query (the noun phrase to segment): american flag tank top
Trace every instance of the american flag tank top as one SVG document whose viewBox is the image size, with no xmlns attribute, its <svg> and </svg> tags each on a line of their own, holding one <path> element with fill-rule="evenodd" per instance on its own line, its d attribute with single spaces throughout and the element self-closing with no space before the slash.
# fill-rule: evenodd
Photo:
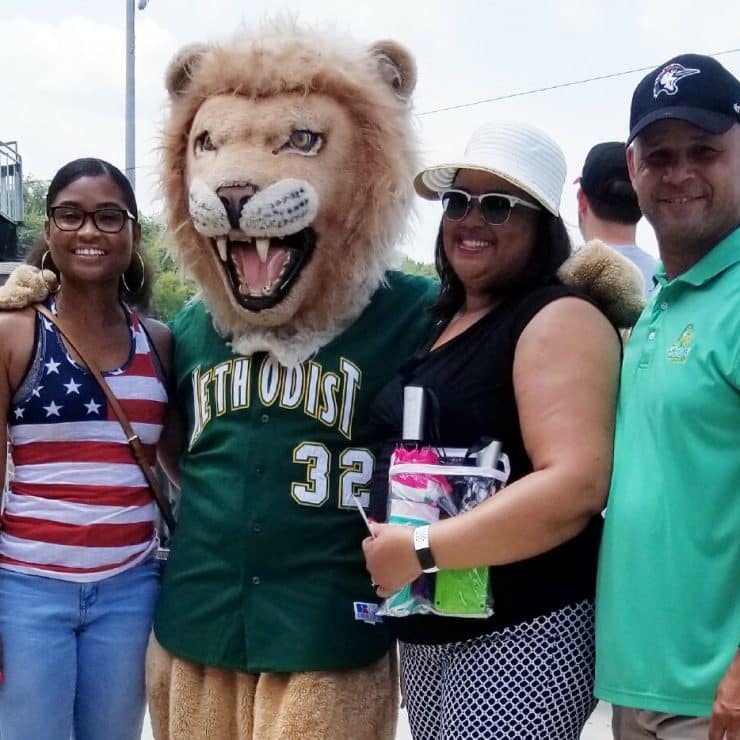
<svg viewBox="0 0 740 740">
<path fill-rule="evenodd" d="M 14 470 L 9 486 L 0 529 L 0 567 L 20 572 L 79 582 L 99 580 L 121 572 L 148 558 L 156 548 L 155 507 L 145 477 L 130 452 L 123 429 L 92 375 L 71 358 L 55 327 L 41 315 L 37 315 L 35 349 L 26 374 L 11 403 L 8 420 L 8 433 Z M 167 392 L 146 334 L 136 314 L 125 307 L 132 344 L 127 362 L 120 368 L 102 373 L 140 438 L 150 465 L 155 463 L 156 447 L 165 419 Z"/>
</svg>

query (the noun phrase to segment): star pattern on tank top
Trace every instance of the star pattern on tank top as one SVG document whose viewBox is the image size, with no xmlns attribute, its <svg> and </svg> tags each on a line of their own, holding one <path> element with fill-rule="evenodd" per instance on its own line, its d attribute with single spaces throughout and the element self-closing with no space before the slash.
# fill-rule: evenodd
<svg viewBox="0 0 740 740">
<path fill-rule="evenodd" d="M 86 371 L 73 363 L 61 347 L 56 350 L 52 349 L 43 365 L 42 375 L 23 402 L 15 405 L 12 411 L 15 422 L 24 423 L 43 422 L 47 423 L 84 421 L 91 418 L 107 419 L 107 406 L 103 393 L 95 382 L 91 380 Z M 53 325 L 44 319 L 44 326 L 47 332 L 53 332 Z"/>
</svg>

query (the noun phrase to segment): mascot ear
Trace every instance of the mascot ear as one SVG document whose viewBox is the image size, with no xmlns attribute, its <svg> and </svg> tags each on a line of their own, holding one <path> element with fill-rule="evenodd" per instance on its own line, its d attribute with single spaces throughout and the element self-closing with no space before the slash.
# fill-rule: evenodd
<svg viewBox="0 0 740 740">
<path fill-rule="evenodd" d="M 416 64 L 410 53 L 403 47 L 394 41 L 388 40 L 383 40 L 375 43 L 370 47 L 370 53 L 376 59 L 381 76 L 401 100 L 408 102 L 416 84 Z"/>
<path fill-rule="evenodd" d="M 183 48 L 171 59 L 166 72 L 166 87 L 170 97 L 176 97 L 182 94 L 188 86 L 195 70 L 203 58 L 210 50 L 209 46 L 201 44 L 193 44 Z"/>
</svg>

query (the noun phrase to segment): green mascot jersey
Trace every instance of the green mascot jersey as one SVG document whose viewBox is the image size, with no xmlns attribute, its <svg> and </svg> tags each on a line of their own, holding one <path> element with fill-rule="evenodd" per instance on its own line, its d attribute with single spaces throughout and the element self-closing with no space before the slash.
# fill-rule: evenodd
<svg viewBox="0 0 740 740">
<path fill-rule="evenodd" d="M 293 368 L 280 367 L 270 355 L 237 356 L 216 332 L 202 302 L 187 306 L 173 321 L 176 400 L 187 419 L 189 445 L 180 462 L 182 493 L 178 526 L 165 572 L 154 624 L 155 635 L 164 648 L 189 661 L 245 672 L 284 672 L 351 669 L 367 665 L 382 657 L 390 642 L 385 626 L 360 619 L 368 605 L 378 602 L 365 567 L 360 542 L 368 534 L 353 498 L 359 494 L 365 505 L 374 462 L 368 419 L 373 398 L 406 358 L 418 348 L 431 330 L 427 308 L 438 292 L 438 285 L 422 278 L 392 272 L 358 319 L 312 358 Z"/>
</svg>

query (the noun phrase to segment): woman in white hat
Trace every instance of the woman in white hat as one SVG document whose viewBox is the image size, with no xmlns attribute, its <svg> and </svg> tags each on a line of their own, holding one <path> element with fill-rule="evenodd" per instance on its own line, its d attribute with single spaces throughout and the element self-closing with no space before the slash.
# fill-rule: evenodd
<svg viewBox="0 0 740 740">
<path fill-rule="evenodd" d="M 524 123 L 494 122 L 474 133 L 461 160 L 423 169 L 414 182 L 421 197 L 442 200 L 443 216 L 435 252 L 442 289 L 434 310 L 440 321 L 428 347 L 411 359 L 398 379 L 379 396 L 376 408 L 390 435 L 400 430 L 402 385 L 422 385 L 437 397 L 436 434 L 429 442 L 468 448 L 485 438 L 499 439 L 512 468 L 508 486 L 471 511 L 421 528 L 374 524 L 375 538 L 364 541 L 368 567 L 379 596 L 386 596 L 417 578 L 424 571 L 489 566 L 494 615 L 484 619 L 417 615 L 391 620 L 401 645 L 402 675 L 414 738 L 530 738 L 553 740 L 577 739 L 593 707 L 593 595 L 601 522 L 611 471 L 613 425 L 620 353 L 618 334 L 598 308 L 560 283 L 555 274 L 570 252 L 570 243 L 558 207 L 567 169 L 562 152 L 550 136 Z"/>
</svg>

